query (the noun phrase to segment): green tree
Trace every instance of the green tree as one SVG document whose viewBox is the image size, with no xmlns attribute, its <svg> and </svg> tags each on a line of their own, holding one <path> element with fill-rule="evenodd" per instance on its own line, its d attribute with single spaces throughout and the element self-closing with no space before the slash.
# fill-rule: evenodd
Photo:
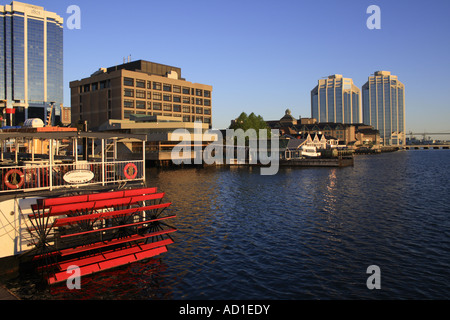
<svg viewBox="0 0 450 320">
<path fill-rule="evenodd" d="M 230 125 L 229 129 L 234 129 L 232 130 L 241 129 L 245 131 L 246 131 L 250 129 L 255 129 L 259 138 L 259 130 L 267 130 L 268 134 L 268 137 L 270 137 L 270 129 L 267 124 L 264 120 L 262 116 L 258 115 L 258 116 L 253 113 L 253 112 L 249 115 L 248 115 L 244 112 L 242 112 L 239 117 L 235 120 L 233 124 Z"/>
</svg>

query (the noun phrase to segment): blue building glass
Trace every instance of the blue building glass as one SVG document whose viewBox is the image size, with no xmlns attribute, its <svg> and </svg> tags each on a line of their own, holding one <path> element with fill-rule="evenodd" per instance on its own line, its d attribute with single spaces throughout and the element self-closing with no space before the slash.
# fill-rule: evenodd
<svg viewBox="0 0 450 320">
<path fill-rule="evenodd" d="M 45 101 L 44 80 L 44 22 L 39 20 L 29 19 L 28 22 L 28 77 L 28 99 L 29 103 L 43 102 Z"/>
<path fill-rule="evenodd" d="M 4 40 L 5 38 L 4 47 L 4 51 L 5 49 L 4 55 L 5 59 L 4 63 L 5 73 L 5 100 L 7 100 L 7 106 L 10 107 L 12 106 L 12 90 L 13 86 L 12 73 L 12 40 L 11 42 L 12 34 L 12 18 L 11 14 L 6 14 L 4 18 Z"/>
<path fill-rule="evenodd" d="M 62 26 L 52 19 L 48 19 L 47 26 L 47 100 L 51 102 L 63 102 L 63 31 Z"/>
<path fill-rule="evenodd" d="M 0 44 L 0 100 L 6 100 L 5 95 L 6 97 L 5 90 L 5 73 L 4 44 L 4 14 L 0 12 L 0 33 L 1 37 Z"/>
<path fill-rule="evenodd" d="M 55 14 L 47 12 L 43 8 L 14 1 L 10 6 L 0 6 L 0 65 L 0 112 L 5 116 L 6 108 L 14 108 L 15 113 L 11 123 L 8 118 L 8 124 L 19 125 L 26 119 L 36 117 L 46 121 L 48 108 L 53 104 L 55 109 L 53 114 L 60 114 L 60 107 L 63 103 L 63 32 L 62 19 Z"/>
<path fill-rule="evenodd" d="M 25 57 L 24 34 L 24 15 L 14 14 L 12 18 L 12 55 L 13 59 L 12 62 L 12 73 L 13 95 L 12 100 L 24 102 L 25 98 L 25 69 L 24 62 Z"/>
</svg>

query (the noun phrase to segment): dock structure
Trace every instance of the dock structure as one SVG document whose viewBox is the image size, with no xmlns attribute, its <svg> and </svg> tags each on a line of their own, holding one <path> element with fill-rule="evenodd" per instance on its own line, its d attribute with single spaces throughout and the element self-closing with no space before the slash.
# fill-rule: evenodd
<svg viewBox="0 0 450 320">
<path fill-rule="evenodd" d="M 0 301 L 4 301 L 8 300 L 12 301 L 13 300 L 20 300 L 17 297 L 4 287 L 1 284 L 0 286 Z"/>
<path fill-rule="evenodd" d="M 409 150 L 415 150 L 426 149 L 424 150 L 431 149 L 450 149 L 450 144 L 442 145 L 430 144 L 432 145 L 406 145 L 404 148 L 404 149 Z"/>
<path fill-rule="evenodd" d="M 340 157 L 338 158 L 333 158 L 329 159 L 317 158 L 295 159 L 287 160 L 280 160 L 280 166 L 283 167 L 346 167 L 354 165 L 354 157 Z"/>
</svg>

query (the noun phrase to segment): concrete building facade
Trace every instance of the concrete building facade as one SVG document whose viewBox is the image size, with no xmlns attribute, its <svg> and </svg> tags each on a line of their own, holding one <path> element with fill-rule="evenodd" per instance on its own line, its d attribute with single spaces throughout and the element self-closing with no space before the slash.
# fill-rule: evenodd
<svg viewBox="0 0 450 320">
<path fill-rule="evenodd" d="M 320 79 L 317 86 L 311 91 L 311 114 L 319 123 L 326 122 L 349 124 L 358 123 L 362 123 L 362 116 L 361 93 L 359 88 L 353 84 L 353 80 L 349 78 L 345 78 L 341 75 L 336 74 L 330 76 L 326 79 Z"/>
<path fill-rule="evenodd" d="M 108 68 L 100 69 L 89 77 L 81 80 L 70 82 L 71 96 L 72 123 L 87 121 L 90 129 L 97 129 L 110 120 L 123 120 L 130 119 L 131 115 L 161 116 L 178 118 L 182 122 L 201 122 L 212 127 L 212 86 L 189 82 L 182 78 L 180 68 L 155 63 L 142 60 L 139 60 Z"/>
<path fill-rule="evenodd" d="M 406 144 L 405 125 L 405 85 L 399 81 L 397 76 L 391 75 L 390 71 L 376 71 L 372 77 L 371 75 L 362 88 L 363 106 L 363 120 L 364 124 L 369 125 L 378 130 L 379 130 L 383 145 L 390 146 L 402 146 Z"/>
</svg>

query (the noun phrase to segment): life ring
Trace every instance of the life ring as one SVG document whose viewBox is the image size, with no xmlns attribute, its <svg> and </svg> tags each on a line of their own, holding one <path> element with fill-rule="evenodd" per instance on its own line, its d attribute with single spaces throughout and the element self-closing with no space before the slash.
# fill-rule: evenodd
<svg viewBox="0 0 450 320">
<path fill-rule="evenodd" d="M 22 187 L 25 181 L 24 173 L 20 170 L 16 169 L 11 169 L 13 170 L 8 171 L 4 178 L 4 182 L 7 187 L 11 189 L 18 189 Z M 11 181 L 8 179 L 14 174 L 13 180 Z M 17 181 L 17 176 L 21 177 L 19 181 Z"/>
<path fill-rule="evenodd" d="M 135 179 L 137 175 L 138 171 L 137 166 L 133 163 L 129 163 L 125 166 L 124 170 L 124 174 L 127 179 Z M 130 168 L 133 168 L 132 174 L 129 173 Z"/>
</svg>

